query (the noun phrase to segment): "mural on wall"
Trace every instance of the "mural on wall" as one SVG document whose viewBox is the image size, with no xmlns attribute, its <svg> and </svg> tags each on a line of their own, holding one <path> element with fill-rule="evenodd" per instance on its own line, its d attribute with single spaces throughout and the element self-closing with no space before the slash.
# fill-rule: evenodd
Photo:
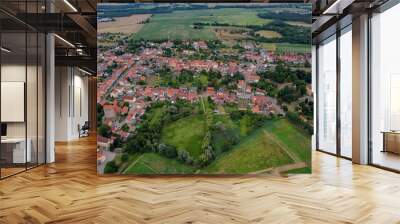
<svg viewBox="0 0 400 224">
<path fill-rule="evenodd" d="M 97 98 L 98 128 L 98 173 L 103 174 L 234 174 L 311 173 L 311 135 L 313 131 L 313 99 L 311 85 L 311 4 L 191 4 L 115 3 L 98 5 L 98 94 Z"/>
</svg>

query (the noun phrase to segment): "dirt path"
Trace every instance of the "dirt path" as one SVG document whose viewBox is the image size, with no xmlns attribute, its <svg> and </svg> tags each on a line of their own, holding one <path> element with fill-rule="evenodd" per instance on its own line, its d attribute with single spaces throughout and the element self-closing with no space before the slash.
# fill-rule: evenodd
<svg viewBox="0 0 400 224">
<path fill-rule="evenodd" d="M 251 174 L 263 174 L 270 173 L 278 175 L 282 173 L 284 173 L 290 170 L 302 168 L 307 167 L 307 164 L 304 162 L 301 162 L 297 163 L 289 164 L 277 167 L 272 167 L 267 169 L 254 172 L 250 173 Z"/>
<path fill-rule="evenodd" d="M 250 173 L 253 174 L 260 174 L 271 173 L 277 175 L 281 175 L 279 174 L 284 173 L 290 170 L 296 169 L 303 168 L 308 166 L 306 162 L 304 162 L 284 144 L 278 139 L 274 136 L 267 132 L 268 131 L 263 130 L 264 133 L 267 137 L 269 139 L 279 146 L 294 162 L 294 163 L 281 166 L 277 167 L 273 167 L 266 169 Z"/>
<path fill-rule="evenodd" d="M 208 113 L 207 112 L 207 110 L 206 110 L 203 96 L 200 96 L 201 100 L 201 102 L 204 114 Z"/>
<path fill-rule="evenodd" d="M 297 163 L 285 165 L 283 166 L 277 167 L 274 169 L 273 169 L 272 173 L 278 175 L 286 172 L 291 170 L 307 167 L 308 165 L 304 162 L 299 162 L 301 163 Z"/>
<path fill-rule="evenodd" d="M 133 162 L 125 169 L 124 168 L 123 174 L 125 174 L 127 170 L 128 170 L 138 162 L 144 155 L 143 153 L 141 156 L 140 156 Z"/>
<path fill-rule="evenodd" d="M 156 170 L 147 164 L 148 163 L 142 162 L 142 164 L 151 170 L 156 174 L 159 174 L 160 172 Z"/>
</svg>

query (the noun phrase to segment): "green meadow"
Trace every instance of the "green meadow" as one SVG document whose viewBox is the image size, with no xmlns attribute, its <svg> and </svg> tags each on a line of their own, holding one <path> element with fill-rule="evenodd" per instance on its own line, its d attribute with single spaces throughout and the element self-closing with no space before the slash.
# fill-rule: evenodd
<svg viewBox="0 0 400 224">
<path fill-rule="evenodd" d="M 192 157 L 197 158 L 202 152 L 201 145 L 202 147 L 202 141 L 204 137 L 205 133 L 205 126 L 203 117 L 200 115 L 195 115 L 183 118 L 168 125 L 162 130 L 162 135 L 161 142 L 168 144 L 173 145 L 179 150 L 183 149 L 189 152 Z"/>
<path fill-rule="evenodd" d="M 202 172 L 207 173 L 249 173 L 279 166 L 290 164 L 295 162 L 292 157 L 300 158 L 300 160 L 309 164 L 311 160 L 311 150 L 310 152 L 311 143 L 310 138 L 307 134 L 293 126 L 287 119 L 280 119 L 279 120 L 267 121 L 263 127 L 258 129 L 253 133 L 246 137 L 237 145 L 229 151 L 223 154 Z"/>
<path fill-rule="evenodd" d="M 225 143 L 224 136 L 214 136 L 214 145 L 215 149 L 218 154 L 216 159 L 208 166 L 202 169 L 197 167 L 184 164 L 174 159 L 167 158 L 155 153 L 144 153 L 139 156 L 135 155 L 134 159 L 130 160 L 130 163 L 123 172 L 125 174 L 178 174 L 201 173 L 238 174 L 272 170 L 272 168 L 290 164 L 297 162 L 292 158 L 297 158 L 302 162 L 311 163 L 311 153 L 310 149 L 311 145 L 310 137 L 305 133 L 293 125 L 286 119 L 279 119 L 268 121 L 260 128 L 256 129 L 246 136 L 240 135 L 240 126 L 231 120 L 228 115 L 219 115 L 214 117 L 214 122 L 222 122 L 227 128 L 231 128 L 237 134 L 242 136 L 240 142 L 227 152 L 220 150 Z M 201 145 L 205 132 L 204 121 L 201 115 L 196 115 L 183 118 L 168 125 L 162 130 L 162 142 L 176 146 L 178 148 L 185 149 L 195 158 L 201 154 Z M 312 170 L 309 166 L 302 168 L 290 170 L 286 173 L 308 173 Z"/>
<path fill-rule="evenodd" d="M 261 43 L 260 45 L 267 50 L 272 51 L 274 51 L 280 53 L 310 53 L 311 51 L 311 46 L 306 44 L 302 44 L 284 43 Z"/>
<path fill-rule="evenodd" d="M 140 156 L 129 166 L 127 168 L 123 173 L 126 174 L 187 174 L 194 173 L 196 169 L 191 166 L 185 165 L 175 160 L 166 158 L 156 153 L 145 153 Z"/>
<path fill-rule="evenodd" d="M 151 17 L 150 22 L 145 24 L 137 33 L 133 34 L 133 39 L 155 40 L 160 39 L 183 40 L 188 39 L 209 40 L 213 40 L 217 38 L 213 28 L 209 27 L 205 27 L 202 29 L 194 29 L 192 25 L 197 22 L 211 23 L 213 22 L 224 23 L 228 23 L 231 25 L 260 25 L 269 23 L 270 20 L 259 18 L 256 10 L 239 9 L 235 8 L 231 8 L 227 9 L 194 10 L 175 11 L 171 13 L 159 14 L 155 14 Z"/>
</svg>

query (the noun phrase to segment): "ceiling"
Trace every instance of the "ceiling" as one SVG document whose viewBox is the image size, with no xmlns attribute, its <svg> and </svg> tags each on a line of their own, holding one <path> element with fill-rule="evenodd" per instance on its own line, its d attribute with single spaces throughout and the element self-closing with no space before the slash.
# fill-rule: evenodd
<svg viewBox="0 0 400 224">
<path fill-rule="evenodd" d="M 26 55 L 25 48 L 25 35 L 20 33 L 28 32 L 28 42 L 30 38 L 30 32 L 39 33 L 49 32 L 57 34 L 55 42 L 56 66 L 61 65 L 78 66 L 94 74 L 96 70 L 96 42 L 97 14 L 96 10 L 97 0 L 0 0 L 0 26 L 4 37 L 3 46 L 13 50 L 7 55 L 13 58 L 17 58 Z M 28 43 L 27 48 L 28 56 L 36 51 L 37 47 Z"/>
<path fill-rule="evenodd" d="M 387 0 L 309 0 L 313 5 L 313 18 L 312 31 L 313 43 L 317 43 L 321 40 L 335 33 L 337 29 L 340 29 L 352 22 L 352 18 L 357 17 L 362 14 L 374 11 L 374 10 L 389 1 Z"/>
</svg>

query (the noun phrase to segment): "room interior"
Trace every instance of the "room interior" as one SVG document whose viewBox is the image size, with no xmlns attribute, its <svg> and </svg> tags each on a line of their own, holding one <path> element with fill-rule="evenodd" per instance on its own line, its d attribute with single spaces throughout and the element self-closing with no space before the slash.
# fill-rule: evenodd
<svg viewBox="0 0 400 224">
<path fill-rule="evenodd" d="M 26 30 L 26 32 L 15 31 L 11 32 L 2 32 L 1 37 L 1 44 L 6 50 L 1 51 L 1 122 L 2 129 L 1 150 L 1 176 L 6 177 L 14 174 L 37 166 L 44 163 L 45 159 L 44 142 L 44 138 L 45 134 L 44 129 L 45 125 L 44 112 L 45 105 L 44 100 L 44 95 L 45 79 L 43 66 L 45 62 L 44 55 L 44 35 L 32 30 Z"/>
<path fill-rule="evenodd" d="M 397 42 L 400 34 L 392 28 L 399 18 L 400 5 L 394 3 L 381 1 L 371 5 L 358 2 L 348 5 L 338 0 L 327 5 L 327 14 L 336 10 L 342 13 L 337 18 L 329 15 L 322 16 L 313 23 L 317 24 L 330 17 L 332 24 L 316 26 L 313 32 L 313 54 L 316 59 L 315 66 L 317 104 L 316 109 L 316 149 L 323 152 L 350 160 L 356 163 L 368 164 L 399 173 L 400 164 L 399 117 L 399 102 L 397 98 L 399 94 L 399 68 L 396 59 L 396 55 L 399 50 Z M 362 8 L 366 8 L 364 14 Z"/>
<path fill-rule="evenodd" d="M 398 98 L 400 95 L 400 67 L 396 61 L 397 53 L 400 49 L 398 42 L 398 38 L 400 38 L 400 34 L 392 28 L 400 18 L 400 5 L 396 5 L 383 13 L 374 15 L 371 20 L 371 31 L 372 35 L 371 40 L 372 61 L 371 76 L 371 112 L 372 158 L 372 163 L 381 166 L 396 170 L 400 170 L 400 102 Z"/>
<path fill-rule="evenodd" d="M 88 1 L 82 2 L 73 6 L 61 1 L 42 1 L 9 0 L 0 2 L 0 36 L 1 54 L 0 58 L 1 78 L 1 138 L 0 153 L 0 180 L 44 164 L 54 162 L 54 141 L 68 141 L 79 139 L 79 134 L 83 126 L 90 127 L 90 120 L 94 121 L 91 127 L 92 132 L 95 126 L 95 103 L 90 104 L 88 99 L 95 97 L 95 79 L 93 75 L 96 67 L 94 58 L 93 37 L 95 29 L 89 23 L 95 21 L 95 3 Z M 87 14 L 77 13 L 79 9 Z M 55 34 L 49 37 L 50 32 Z M 88 35 L 89 29 L 92 34 Z"/>
</svg>

